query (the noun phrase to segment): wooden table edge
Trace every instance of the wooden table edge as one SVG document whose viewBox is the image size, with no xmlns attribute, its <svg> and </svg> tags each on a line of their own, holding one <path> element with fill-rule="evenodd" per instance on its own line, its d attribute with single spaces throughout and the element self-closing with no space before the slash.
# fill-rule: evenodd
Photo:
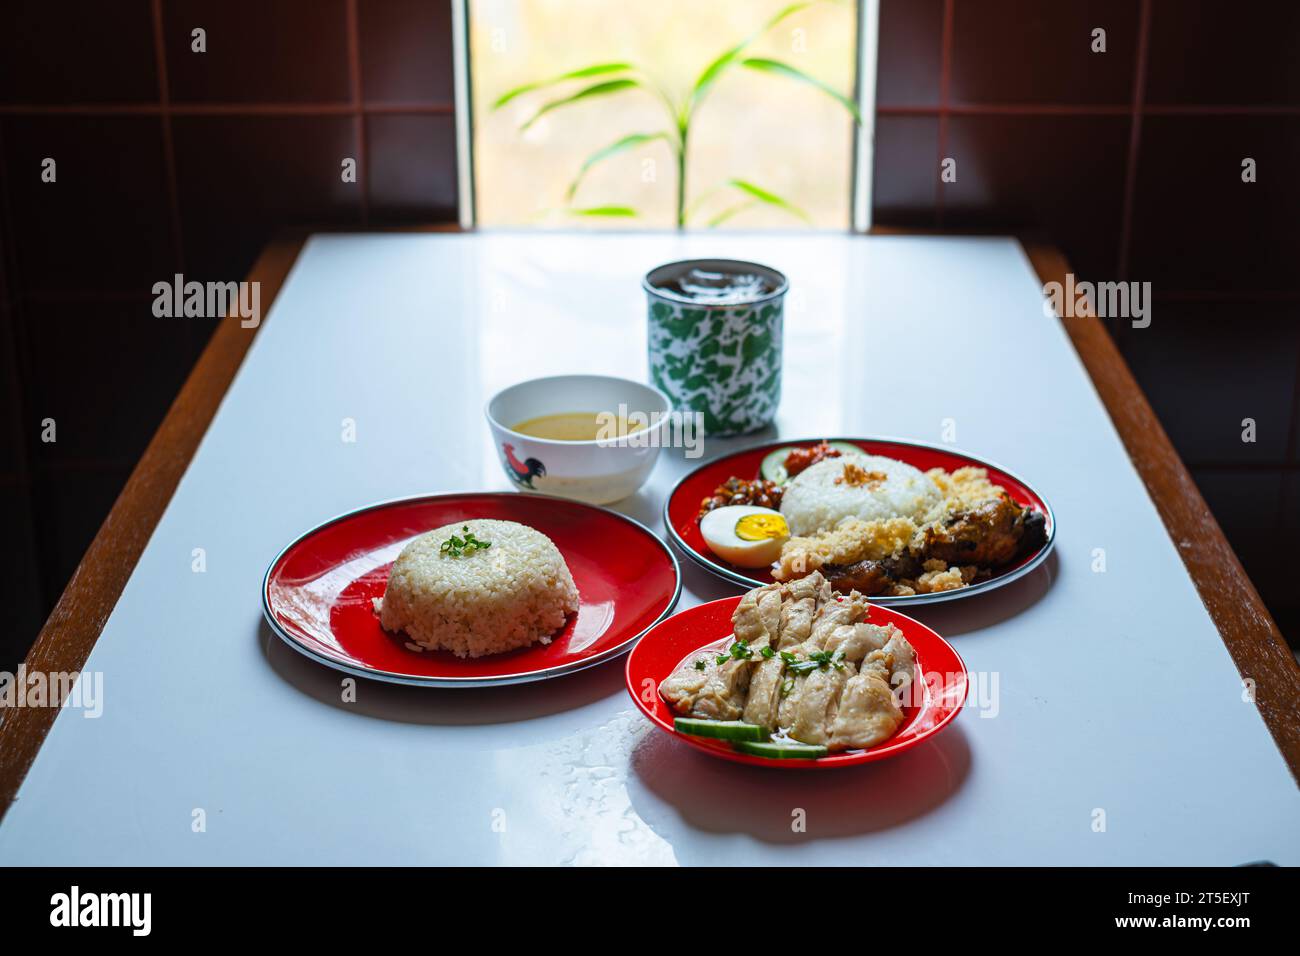
<svg viewBox="0 0 1300 956">
<path fill-rule="evenodd" d="M 26 656 L 26 672 L 75 673 L 82 669 L 255 337 L 260 328 L 243 328 L 237 315 L 222 319 L 166 414 Z M 6 709 L 0 729 L 0 821 L 7 811 L 59 711 L 58 707 L 17 707 Z M 262 315 L 266 317 L 305 241 L 305 237 L 278 238 L 266 246 L 246 278 L 259 284 Z"/>
<path fill-rule="evenodd" d="M 1060 319 L 1152 500 L 1206 608 L 1242 677 L 1242 703 L 1254 702 L 1296 781 L 1300 783 L 1300 666 L 1294 656 L 1100 318 L 1090 302 L 1080 315 Z M 1064 256 L 1051 244 L 1021 240 L 1027 258 L 1044 286 L 1052 282 L 1064 284 L 1072 269 Z"/>
<path fill-rule="evenodd" d="M 1254 700 L 1294 776 L 1300 781 L 1300 717 L 1294 707 L 1300 696 L 1300 668 L 1100 320 L 1088 314 L 1062 321 L 1244 681 L 1253 682 Z M 25 659 L 26 672 L 75 673 L 82 669 L 259 329 L 245 329 L 233 315 L 222 320 L 114 504 Z M 8 809 L 59 711 L 56 707 L 8 708 L 0 725 L 0 821 Z M 264 314 L 268 313 L 307 238 L 299 233 L 274 240 L 262 252 L 247 278 L 260 283 Z M 1025 252 L 1041 282 L 1061 281 L 1071 270 L 1063 255 L 1049 244 L 1023 241 Z M 448 226 L 391 231 L 455 231 Z"/>
</svg>

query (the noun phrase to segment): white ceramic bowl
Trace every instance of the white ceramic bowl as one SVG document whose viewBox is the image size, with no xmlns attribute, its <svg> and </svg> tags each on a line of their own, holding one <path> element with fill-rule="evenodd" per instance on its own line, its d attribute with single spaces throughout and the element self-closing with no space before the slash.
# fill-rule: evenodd
<svg viewBox="0 0 1300 956">
<path fill-rule="evenodd" d="M 596 375 L 566 375 L 529 380 L 504 389 L 488 402 L 486 414 L 496 451 L 507 477 L 521 490 L 544 493 L 604 505 L 630 496 L 644 483 L 655 463 L 668 428 L 667 415 L 671 407 L 668 397 L 656 387 L 630 380 Z M 541 416 L 575 412 L 645 415 L 649 424 L 617 440 L 567 441 L 537 438 L 514 431 L 512 426 Z"/>
</svg>

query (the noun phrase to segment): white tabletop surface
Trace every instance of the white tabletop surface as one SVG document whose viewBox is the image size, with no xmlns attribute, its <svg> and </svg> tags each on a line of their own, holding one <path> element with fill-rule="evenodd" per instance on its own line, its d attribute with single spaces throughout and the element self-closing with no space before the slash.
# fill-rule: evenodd
<svg viewBox="0 0 1300 956">
<path fill-rule="evenodd" d="M 1043 317 L 1039 282 L 1013 240 L 776 235 L 486 235 L 317 236 L 304 250 L 92 653 L 86 669 L 104 674 L 103 716 L 61 712 L 0 828 L 0 862 L 37 864 L 592 863 L 699 864 L 1232 864 L 1262 859 L 1300 864 L 1300 796 L 1058 321 Z M 340 675 L 283 646 L 262 623 L 258 591 L 266 564 L 286 542 L 322 519 L 376 500 L 436 491 L 509 488 L 489 445 L 481 406 L 496 389 L 525 378 L 572 371 L 646 376 L 643 272 L 665 260 L 718 255 L 769 262 L 790 276 L 780 435 L 855 434 L 943 441 L 945 419 L 955 425 L 957 447 L 1017 470 L 1052 501 L 1059 528 L 1055 556 L 1033 574 L 997 593 L 915 612 L 954 643 L 976 678 L 971 704 L 936 738 L 895 759 L 823 774 L 778 772 L 712 760 L 655 730 L 636 711 L 623 686 L 623 659 L 545 683 L 486 690 L 427 690 L 360 681 L 355 704 L 340 701 Z M 616 507 L 660 531 L 663 494 L 691 463 L 665 451 L 643 491 Z M 739 591 L 683 560 L 682 608 Z M 753 442 L 752 438 L 708 443 L 708 457 Z M 342 419 L 356 420 L 356 443 L 341 441 Z M 192 550 L 205 548 L 207 572 L 192 572 Z"/>
</svg>

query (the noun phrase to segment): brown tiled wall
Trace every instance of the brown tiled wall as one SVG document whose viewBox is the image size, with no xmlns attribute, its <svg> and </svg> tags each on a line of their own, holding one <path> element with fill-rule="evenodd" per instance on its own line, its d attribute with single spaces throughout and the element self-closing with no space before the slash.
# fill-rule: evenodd
<svg viewBox="0 0 1300 956">
<path fill-rule="evenodd" d="M 10 543 L 0 579 L 0 670 L 12 670 L 51 608 L 213 328 L 208 320 L 153 317 L 151 285 L 179 271 L 198 281 L 241 279 L 268 238 L 285 226 L 361 227 L 457 219 L 450 0 L 8 0 L 0 8 L 0 248 L 0 525 Z M 358 184 L 341 182 L 343 158 L 359 160 Z M 44 157 L 57 160 L 57 183 L 39 181 Z M 57 442 L 40 441 L 40 422 L 55 419 Z M 194 28 L 206 30 L 206 53 L 190 48 Z"/>
<path fill-rule="evenodd" d="M 1300 529 L 1300 460 L 1297 456 L 1300 336 L 1300 3 L 1277 0 L 881 0 L 873 220 L 880 225 L 1038 231 L 1062 247 L 1082 279 L 1150 281 L 1155 300 L 1149 329 L 1113 320 L 1111 330 L 1184 460 L 1293 646 L 1300 638 L 1300 593 L 1286 583 L 1284 543 Z M 943 157 L 957 159 L 957 182 L 944 185 L 937 172 Z M 1240 165 L 1246 156 L 1257 160 L 1258 182 L 1243 184 Z M 1091 52 L 1092 30 L 1106 29 L 1107 51 Z M 1243 420 L 1256 421 L 1257 441 L 1242 442 Z"/>
<path fill-rule="evenodd" d="M 177 271 L 201 280 L 241 278 L 268 237 L 283 225 L 362 226 L 454 220 L 456 195 L 449 0 L 6 0 L 0 16 L 0 515 L 12 543 L 0 582 L 0 670 L 17 661 L 65 582 L 212 329 L 207 320 L 156 320 L 150 312 L 152 283 Z M 874 218 L 879 224 L 998 230 L 1035 228 L 1062 245 L 1083 278 L 1150 280 L 1157 296 L 1153 325 L 1140 331 L 1113 324 L 1121 346 L 1252 575 L 1287 629 L 1299 615 L 1300 597 L 1283 583 L 1276 543 L 1300 527 L 1300 464 L 1297 459 L 1297 364 L 1300 359 L 1300 248 L 1294 215 L 1300 207 L 1300 56 L 1300 3 L 1241 0 L 881 0 Z M 346 155 L 360 160 L 360 183 L 342 184 L 338 165 Z M 937 163 L 946 155 L 958 159 L 957 183 L 940 184 Z M 1241 184 L 1240 159 L 1248 154 L 1259 162 L 1259 183 Z M 58 160 L 58 184 L 38 182 L 45 156 Z M 1240 420 L 1257 420 L 1258 442 L 1240 442 Z M 1107 30 L 1107 53 L 1089 52 L 1091 30 Z M 38 440 L 44 418 L 57 420 L 57 444 Z M 207 30 L 207 53 L 190 50 L 193 28 Z"/>
</svg>

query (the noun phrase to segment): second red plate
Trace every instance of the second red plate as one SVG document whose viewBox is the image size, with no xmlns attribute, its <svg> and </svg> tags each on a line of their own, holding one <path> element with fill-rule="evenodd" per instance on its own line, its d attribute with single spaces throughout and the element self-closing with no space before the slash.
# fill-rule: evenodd
<svg viewBox="0 0 1300 956">
<path fill-rule="evenodd" d="M 795 770 L 828 769 L 870 762 L 901 753 L 937 733 L 953 719 L 964 704 L 968 690 L 968 676 L 963 661 L 952 646 L 929 627 L 894 610 L 872 604 L 869 622 L 880 625 L 891 623 L 900 629 L 916 654 L 916 673 L 904 703 L 905 722 L 891 738 L 869 749 L 834 754 L 813 760 L 767 758 L 741 753 L 725 742 L 680 733 L 674 729 L 674 713 L 658 692 L 659 684 L 689 655 L 732 635 L 732 615 L 742 597 L 731 597 L 696 606 L 678 614 L 651 629 L 629 655 L 626 667 L 626 685 L 638 707 L 658 728 L 710 755 L 747 764 Z"/>
<path fill-rule="evenodd" d="M 517 493 L 469 493 L 427 496 L 374 505 L 330 520 L 295 540 L 270 564 L 263 582 L 263 610 L 269 625 L 288 645 L 319 662 L 351 674 L 398 683 L 429 686 L 482 686 L 540 680 L 588 667 L 622 653 L 647 629 L 667 617 L 677 602 L 681 587 L 678 563 L 666 545 L 642 525 L 616 512 L 564 499 Z M 383 595 L 391 565 L 406 543 L 429 530 L 470 518 L 489 518 L 521 522 L 547 535 L 562 553 L 579 591 L 580 609 L 550 642 L 483 658 L 461 659 L 447 652 L 409 650 L 404 637 L 384 632 L 373 609 L 373 599 Z"/>
</svg>

